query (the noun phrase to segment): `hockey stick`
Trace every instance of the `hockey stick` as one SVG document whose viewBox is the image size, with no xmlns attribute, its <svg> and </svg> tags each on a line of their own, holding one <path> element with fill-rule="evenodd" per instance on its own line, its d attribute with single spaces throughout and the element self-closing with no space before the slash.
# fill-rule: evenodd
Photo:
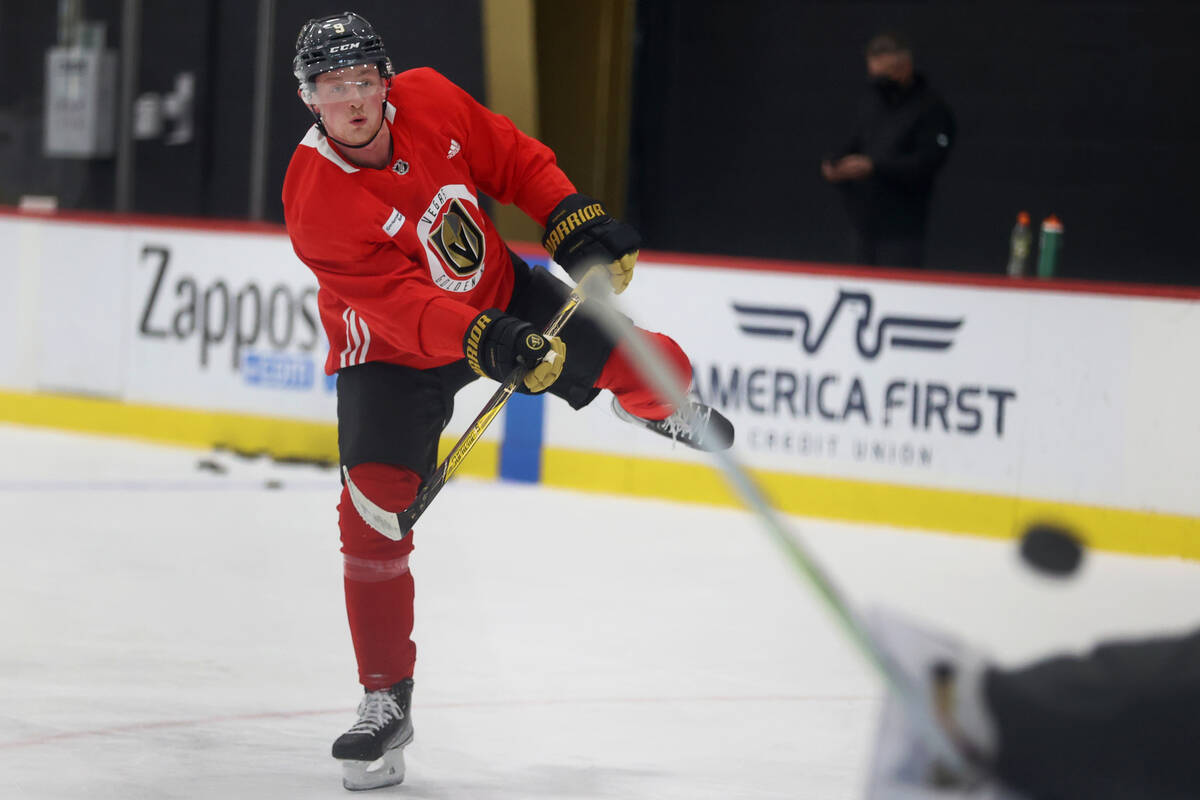
<svg viewBox="0 0 1200 800">
<path fill-rule="evenodd" d="M 765 530 L 841 624 L 843 629 L 894 694 L 904 705 L 918 733 L 944 765 L 960 775 L 971 775 L 977 770 L 967 762 L 937 720 L 933 708 L 924 701 L 919 687 L 914 684 L 896 661 L 874 638 L 864 622 L 820 563 L 804 544 L 789 532 L 781 517 L 747 469 L 727 450 L 710 451 L 724 476 L 746 506 L 762 523 Z M 635 368 L 657 393 L 668 398 L 685 416 L 694 417 L 694 412 L 670 377 L 675 371 L 665 358 L 639 336 L 630 321 L 614 309 L 608 297 L 589 305 L 586 311 L 615 339 L 623 344 Z M 694 427 L 699 420 L 689 419 L 687 424 Z"/>
<path fill-rule="evenodd" d="M 367 525 L 388 538 L 399 541 L 409 532 L 479 440 L 484 432 L 498 415 L 514 392 L 526 373 L 526 369 L 518 367 L 512 371 L 486 404 L 431 476 L 423 482 L 412 504 L 402 512 L 389 512 L 370 500 L 351 479 L 348 468 L 342 467 L 343 474 L 353 505 Z M 609 284 L 607 267 L 602 264 L 591 268 L 572 290 L 567 300 L 545 327 L 543 334 L 547 338 L 558 334 L 588 296 L 593 290 L 592 283 L 606 288 Z"/>
</svg>

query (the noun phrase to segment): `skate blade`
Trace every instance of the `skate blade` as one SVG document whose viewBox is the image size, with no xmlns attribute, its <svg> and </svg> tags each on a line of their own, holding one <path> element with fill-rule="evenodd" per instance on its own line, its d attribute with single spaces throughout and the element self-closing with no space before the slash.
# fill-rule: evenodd
<svg viewBox="0 0 1200 800">
<path fill-rule="evenodd" d="M 382 757 L 373 761 L 364 761 L 342 760 L 344 789 L 354 791 L 368 790 L 402 783 L 405 776 L 405 764 L 402 746 L 384 752 Z"/>
</svg>

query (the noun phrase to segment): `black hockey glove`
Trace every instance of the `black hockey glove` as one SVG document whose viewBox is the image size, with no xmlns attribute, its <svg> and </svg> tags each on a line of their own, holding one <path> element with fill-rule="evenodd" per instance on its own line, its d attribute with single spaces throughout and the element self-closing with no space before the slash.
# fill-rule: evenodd
<svg viewBox="0 0 1200 800">
<path fill-rule="evenodd" d="M 583 194 L 575 193 L 564 198 L 550 214 L 542 243 L 553 259 L 563 267 L 574 280 L 580 281 L 589 268 L 597 264 L 607 264 L 614 293 L 620 293 L 629 285 L 642 239 L 635 228 L 610 216 L 601 203 Z"/>
<path fill-rule="evenodd" d="M 479 314 L 468 327 L 464 340 L 463 349 L 470 367 L 478 374 L 502 382 L 518 366 L 528 369 L 522 382 L 526 393 L 540 393 L 548 389 L 560 375 L 565 359 L 565 344 L 557 337 L 546 338 L 528 322 L 496 309 L 489 309 Z"/>
</svg>

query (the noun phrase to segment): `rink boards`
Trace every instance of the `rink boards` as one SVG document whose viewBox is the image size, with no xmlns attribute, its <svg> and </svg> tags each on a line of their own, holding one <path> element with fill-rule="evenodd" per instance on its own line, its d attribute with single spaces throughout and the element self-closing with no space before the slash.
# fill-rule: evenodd
<svg viewBox="0 0 1200 800">
<path fill-rule="evenodd" d="M 1200 338 L 1200 292 L 1059 282 L 1045 283 L 647 254 L 621 308 L 645 327 L 670 333 L 693 357 L 696 392 L 735 420 L 739 452 L 782 508 L 793 513 L 1007 537 L 1032 517 L 1055 516 L 1081 525 L 1097 547 L 1200 558 L 1200 495 L 1194 488 L 1200 428 L 1194 409 L 1200 386 L 1195 350 Z M 9 291 L 0 296 L 0 332 L 12 346 L 0 350 L 0 419 L 290 455 L 335 458 L 335 381 L 323 374 L 327 345 L 317 315 L 315 282 L 277 229 L 170 225 L 152 220 L 23 217 L 5 213 L 0 219 Z M 464 471 L 584 489 L 724 504 L 735 502 L 703 457 L 615 421 L 603 399 L 577 414 L 561 403 L 522 396 L 482 442 Z M 460 393 L 451 434 L 462 430 L 493 389 L 482 380 Z"/>
</svg>

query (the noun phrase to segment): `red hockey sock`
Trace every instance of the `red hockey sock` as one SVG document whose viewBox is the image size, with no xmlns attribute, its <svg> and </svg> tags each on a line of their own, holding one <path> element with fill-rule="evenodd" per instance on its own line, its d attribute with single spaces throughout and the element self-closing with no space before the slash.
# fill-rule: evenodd
<svg viewBox="0 0 1200 800">
<path fill-rule="evenodd" d="M 411 532 L 400 543 L 391 540 L 367 526 L 353 506 L 347 488 L 343 488 L 338 508 L 344 566 L 344 582 L 347 613 L 362 686 L 369 690 L 383 689 L 413 675 L 417 647 L 412 642 L 414 583 L 407 564 L 413 545 Z M 420 480 L 416 474 L 404 468 L 375 463 L 354 466 L 350 471 L 356 485 L 377 504 L 388 510 L 397 511 L 408 507 L 416 495 Z"/>
<path fill-rule="evenodd" d="M 633 364 L 624 344 L 614 348 L 595 386 L 612 391 L 620 404 L 628 412 L 643 419 L 657 420 L 667 418 L 675 409 L 674 405 L 658 394 L 643 378 Z M 646 331 L 639 328 L 638 333 L 644 336 L 672 364 L 680 391 L 686 391 L 692 380 L 692 368 L 687 356 L 676 342 L 664 334 Z"/>
</svg>

